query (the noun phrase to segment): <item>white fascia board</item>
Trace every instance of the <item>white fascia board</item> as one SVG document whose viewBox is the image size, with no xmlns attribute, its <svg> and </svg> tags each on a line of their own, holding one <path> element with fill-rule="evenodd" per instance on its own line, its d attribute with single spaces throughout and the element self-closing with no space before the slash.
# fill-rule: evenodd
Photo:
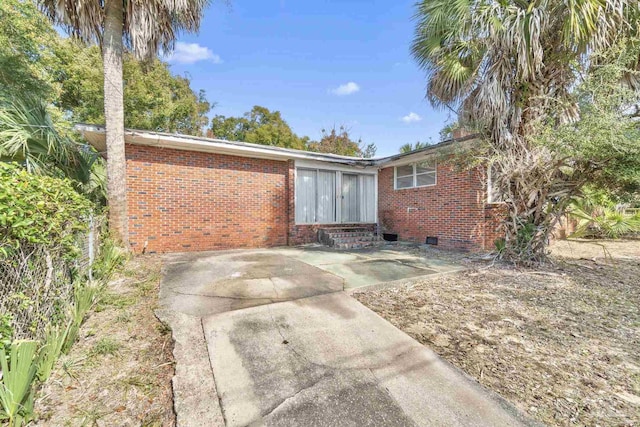
<svg viewBox="0 0 640 427">
<path fill-rule="evenodd" d="M 316 153 L 298 150 L 240 142 L 147 131 L 126 129 L 125 134 L 125 142 L 138 145 L 162 147 L 183 150 L 225 154 L 246 157 L 279 160 L 304 160 L 313 161 L 327 165 L 341 165 L 363 171 L 373 168 L 380 169 L 413 162 L 427 158 L 435 152 L 439 152 L 445 147 L 455 143 L 466 144 L 477 137 L 471 136 L 456 140 L 452 140 L 419 150 L 414 153 L 400 154 L 374 159 L 367 159 L 323 153 Z M 105 130 L 103 126 L 84 124 L 76 124 L 74 128 L 82 133 L 90 144 L 100 152 L 106 152 L 105 135 Z"/>
<path fill-rule="evenodd" d="M 378 166 L 358 166 L 360 165 L 353 166 L 335 163 L 328 161 L 299 160 L 298 160 L 295 160 L 295 168 L 319 169 L 330 170 L 363 174 L 377 175 Z"/>
<path fill-rule="evenodd" d="M 282 161 L 299 159 L 314 160 L 320 162 L 333 162 L 347 165 L 360 163 L 364 160 L 359 158 L 320 153 L 315 153 L 269 146 L 263 146 L 255 144 L 195 137 L 183 135 L 176 135 L 134 130 L 125 130 L 125 142 L 131 144 L 191 151 L 217 153 L 245 157 L 278 160 Z M 106 151 L 105 140 L 105 131 L 103 127 L 91 125 L 78 124 L 74 127 L 83 134 L 89 143 L 100 152 Z"/>
</svg>

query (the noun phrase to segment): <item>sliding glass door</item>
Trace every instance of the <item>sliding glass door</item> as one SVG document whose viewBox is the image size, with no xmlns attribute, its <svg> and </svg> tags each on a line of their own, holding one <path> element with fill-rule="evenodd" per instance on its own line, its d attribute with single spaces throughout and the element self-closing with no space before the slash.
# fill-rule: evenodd
<svg viewBox="0 0 640 427">
<path fill-rule="evenodd" d="M 332 223 L 336 222 L 336 176 L 334 172 L 320 170 L 318 171 L 317 200 L 317 215 L 316 219 L 318 223 Z"/>
<path fill-rule="evenodd" d="M 361 175 L 361 189 L 359 192 L 359 204 L 361 209 L 359 215 L 361 222 L 370 223 L 376 223 L 376 205 L 377 207 L 376 198 L 376 177 L 371 175 Z"/>
<path fill-rule="evenodd" d="M 358 175 L 342 173 L 342 195 L 341 218 L 343 223 L 353 223 L 360 222 L 359 184 Z"/>
<path fill-rule="evenodd" d="M 301 224 L 376 223 L 376 176 L 371 174 L 361 174 L 338 171 L 317 169 L 296 168 L 295 209 L 296 223 Z"/>
</svg>

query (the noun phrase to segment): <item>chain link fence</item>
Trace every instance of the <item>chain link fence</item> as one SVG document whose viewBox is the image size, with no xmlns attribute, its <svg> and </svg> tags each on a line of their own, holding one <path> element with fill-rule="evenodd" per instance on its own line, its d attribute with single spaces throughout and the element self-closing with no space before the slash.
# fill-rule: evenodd
<svg viewBox="0 0 640 427">
<path fill-rule="evenodd" d="M 11 326 L 14 339 L 43 339 L 46 325 L 65 318 L 67 309 L 74 301 L 74 280 L 91 279 L 93 262 L 96 258 L 100 244 L 99 238 L 102 219 L 92 217 L 87 220 L 89 227 L 87 232 L 78 236 L 78 247 L 80 254 L 76 257 L 70 258 L 68 254 L 56 248 L 51 248 L 40 245 L 23 245 L 8 257 L 0 260 L 0 313 Z"/>
</svg>

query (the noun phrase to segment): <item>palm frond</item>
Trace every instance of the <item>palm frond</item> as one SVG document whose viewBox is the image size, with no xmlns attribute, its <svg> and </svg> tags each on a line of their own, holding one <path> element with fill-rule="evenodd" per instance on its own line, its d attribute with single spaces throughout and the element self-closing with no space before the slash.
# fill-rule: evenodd
<svg viewBox="0 0 640 427">
<path fill-rule="evenodd" d="M 173 49 L 175 41 L 181 32 L 196 32 L 199 28 L 204 9 L 210 4 L 210 0 L 147 0 L 143 1 L 123 1 L 124 23 L 124 41 L 127 47 L 139 58 L 148 58 L 160 51 L 169 52 Z M 64 27 L 71 34 L 86 42 L 96 42 L 101 45 L 105 19 L 104 1 L 92 0 L 39 0 L 40 8 L 56 23 Z"/>
<path fill-rule="evenodd" d="M 22 164 L 32 173 L 52 175 L 62 175 L 80 182 L 88 182 L 92 163 L 95 159 L 95 154 L 58 132 L 48 112 L 46 104 L 39 100 L 26 97 L 21 100 L 16 99 L 12 100 L 0 99 L 0 160 L 17 162 Z"/>
</svg>

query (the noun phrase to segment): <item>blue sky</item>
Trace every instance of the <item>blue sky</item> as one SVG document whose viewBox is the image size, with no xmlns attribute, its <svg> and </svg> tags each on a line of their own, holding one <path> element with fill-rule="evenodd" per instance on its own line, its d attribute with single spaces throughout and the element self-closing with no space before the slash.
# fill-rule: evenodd
<svg viewBox="0 0 640 427">
<path fill-rule="evenodd" d="M 438 132 L 445 124 L 454 120 L 449 112 L 434 110 L 424 98 L 425 77 L 408 53 L 413 33 L 412 19 L 414 0 L 385 1 L 347 0 L 304 1 L 282 0 L 232 0 L 229 6 L 217 1 L 207 10 L 199 35 L 182 35 L 170 61 L 173 72 L 190 75 L 193 89 L 206 89 L 208 100 L 217 103 L 211 115 L 239 116 L 257 104 L 279 112 L 297 134 L 319 139 L 322 128 L 344 125 L 350 128 L 352 136 L 377 145 L 379 155 L 395 154 L 401 145 L 408 142 L 438 140 Z"/>
</svg>

